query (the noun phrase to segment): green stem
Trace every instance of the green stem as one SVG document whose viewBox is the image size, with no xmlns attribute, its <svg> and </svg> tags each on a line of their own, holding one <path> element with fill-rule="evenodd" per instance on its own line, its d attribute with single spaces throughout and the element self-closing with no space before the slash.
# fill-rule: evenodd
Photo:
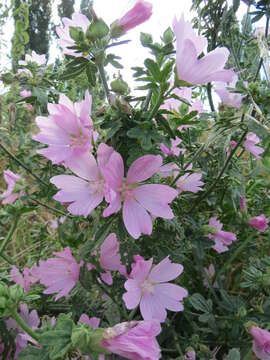
<svg viewBox="0 0 270 360">
<path fill-rule="evenodd" d="M 34 339 L 34 340 L 39 341 L 39 335 L 32 330 L 26 323 L 22 318 L 17 311 L 18 310 L 13 310 L 11 313 L 12 316 L 17 323 L 21 328 L 23 330 Z"/>
<path fill-rule="evenodd" d="M 211 83 L 208 83 L 207 86 L 207 94 L 210 107 L 212 112 L 215 112 L 215 109 L 212 96 L 212 87 Z"/>
<path fill-rule="evenodd" d="M 14 155 L 2 144 L 0 142 L 0 148 L 11 158 L 19 165 L 23 168 L 37 180 L 43 184 L 43 185 L 47 186 L 50 185 L 45 182 L 39 177 L 30 169 Z"/>
<path fill-rule="evenodd" d="M 15 219 L 6 237 L 2 243 L 0 247 L 0 254 L 2 257 L 2 254 L 6 247 L 8 243 L 12 237 L 17 227 L 18 222 L 19 220 L 19 216 L 17 216 L 19 215 L 15 216 Z"/>
<path fill-rule="evenodd" d="M 58 214 L 63 215 L 67 217 L 72 217 L 68 214 L 67 214 L 64 212 L 48 205 L 30 196 L 28 196 L 30 200 L 44 207 L 49 210 Z"/>
<path fill-rule="evenodd" d="M 138 307 L 139 306 L 136 307 L 132 310 L 128 316 L 128 321 L 134 320 L 133 319 L 137 311 Z"/>
<path fill-rule="evenodd" d="M 251 235 L 245 239 L 242 243 L 235 251 L 230 257 L 226 263 L 223 266 L 218 273 L 217 272 L 216 278 L 219 278 L 221 275 L 228 267 L 238 256 L 241 252 L 242 253 L 247 246 L 252 239 L 253 241 L 253 235 Z M 211 280 L 214 281 L 215 279 Z"/>
<path fill-rule="evenodd" d="M 110 93 L 108 85 L 104 68 L 103 63 L 98 63 L 95 65 L 97 65 L 99 72 L 100 76 L 103 86 L 108 102 L 110 103 Z"/>
<path fill-rule="evenodd" d="M 230 162 L 238 148 L 241 144 L 245 137 L 248 131 L 246 130 L 245 130 L 241 138 L 235 147 L 230 153 L 230 154 L 227 159 L 218 176 L 211 186 L 210 187 L 203 195 L 199 197 L 198 201 L 196 201 L 189 211 L 188 213 L 191 213 L 200 203 L 203 200 L 210 194 L 211 194 L 214 189 L 226 170 Z"/>
</svg>

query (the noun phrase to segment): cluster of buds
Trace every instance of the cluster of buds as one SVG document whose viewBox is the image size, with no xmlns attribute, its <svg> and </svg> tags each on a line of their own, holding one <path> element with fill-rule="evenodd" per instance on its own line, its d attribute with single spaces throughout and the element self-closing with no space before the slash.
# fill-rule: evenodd
<svg viewBox="0 0 270 360">
<path fill-rule="evenodd" d="M 10 316 L 10 315 L 14 309 L 17 309 L 19 302 L 23 300 L 24 296 L 24 292 L 22 287 L 16 284 L 9 287 L 4 282 L 0 282 L 0 317 L 5 317 Z"/>
</svg>

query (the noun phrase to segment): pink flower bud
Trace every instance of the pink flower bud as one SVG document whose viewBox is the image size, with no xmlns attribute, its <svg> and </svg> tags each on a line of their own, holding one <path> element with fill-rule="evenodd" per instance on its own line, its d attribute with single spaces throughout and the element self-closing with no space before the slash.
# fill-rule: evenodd
<svg viewBox="0 0 270 360">
<path fill-rule="evenodd" d="M 115 22 L 112 26 L 112 32 L 117 36 L 115 37 L 120 36 L 124 33 L 146 21 L 151 17 L 152 13 L 152 4 L 143 0 L 138 0 L 132 9 L 131 9 L 122 17 Z"/>
<path fill-rule="evenodd" d="M 266 215 L 262 214 L 261 215 L 253 217 L 248 220 L 248 224 L 252 227 L 256 229 L 260 232 L 264 232 L 268 227 L 268 219 L 264 216 Z"/>
<path fill-rule="evenodd" d="M 30 97 L 32 94 L 33 93 L 29 90 L 23 90 L 21 91 L 20 92 L 20 96 L 24 98 L 26 97 Z"/>
</svg>

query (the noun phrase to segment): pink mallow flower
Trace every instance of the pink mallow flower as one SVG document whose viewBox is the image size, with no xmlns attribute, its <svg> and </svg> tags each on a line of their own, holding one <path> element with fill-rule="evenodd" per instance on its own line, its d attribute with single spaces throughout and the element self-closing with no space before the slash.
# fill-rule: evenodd
<svg viewBox="0 0 270 360">
<path fill-rule="evenodd" d="M 156 360 L 160 359 L 161 350 L 155 337 L 162 331 L 159 323 L 155 321 L 132 321 L 117 324 L 114 327 L 108 328 L 104 331 L 103 339 L 100 345 L 107 350 L 126 359 L 135 360 Z"/>
<path fill-rule="evenodd" d="M 248 224 L 252 227 L 259 231 L 260 232 L 264 232 L 268 227 L 268 219 L 264 216 L 266 215 L 262 214 L 261 215 L 253 217 L 248 220 Z"/>
<path fill-rule="evenodd" d="M 215 91 L 219 96 L 223 104 L 224 104 L 231 108 L 235 108 L 239 109 L 241 107 L 242 103 L 243 96 L 241 94 L 230 91 L 228 88 L 235 88 L 238 78 L 236 74 L 235 74 L 232 81 L 229 83 L 225 84 L 222 82 L 216 82 L 214 88 Z"/>
<path fill-rule="evenodd" d="M 226 156 L 229 157 L 231 150 L 232 149 L 234 149 L 236 147 L 237 143 L 236 141 L 232 140 L 230 142 L 230 147 L 229 145 L 226 149 Z"/>
<path fill-rule="evenodd" d="M 85 153 L 87 153 L 92 149 L 93 127 L 92 121 L 90 117 L 92 100 L 91 96 L 87 90 L 85 96 L 85 100 L 74 104 L 63 94 L 60 95 L 59 104 L 48 104 L 49 117 L 38 116 L 36 119 L 37 124 L 40 129 L 40 133 L 32 137 L 34 140 L 49 146 L 36 152 L 46 157 L 54 163 L 52 164 L 59 164 L 63 163 L 67 166 L 69 166 L 69 161 L 80 156 Z"/>
<path fill-rule="evenodd" d="M 187 87 L 181 87 L 183 88 L 178 88 L 174 90 L 172 94 L 173 94 L 183 99 L 187 100 L 187 101 L 190 105 L 188 109 L 188 113 L 193 112 L 191 111 L 196 111 L 199 113 L 204 112 L 202 104 L 200 99 L 196 99 L 192 103 L 192 89 Z M 166 109 L 170 111 L 174 111 L 179 112 L 179 108 L 183 101 L 176 99 L 172 97 L 166 100 L 165 101 L 161 107 L 162 109 Z M 181 125 L 179 130 L 180 132 L 184 125 Z M 189 124 L 185 126 L 189 127 Z"/>
<path fill-rule="evenodd" d="M 121 264 L 120 248 L 119 243 L 115 234 L 116 233 L 111 233 L 106 238 L 101 246 L 100 251 L 100 266 L 107 271 L 105 272 L 110 274 L 110 271 L 119 271 L 122 275 L 126 275 L 126 268 L 125 266 Z M 101 276 L 102 278 L 102 273 Z"/>
<path fill-rule="evenodd" d="M 55 258 L 51 258 L 45 261 L 41 260 L 39 266 L 34 269 L 33 272 L 34 277 L 38 278 L 41 284 L 47 287 L 43 293 L 46 294 L 57 294 L 56 299 L 57 300 L 62 297 L 68 295 L 73 288 L 77 282 L 79 278 L 80 267 L 74 258 L 71 252 L 69 247 L 66 247 L 64 251 L 60 252 L 54 252 Z"/>
<path fill-rule="evenodd" d="M 176 185 L 179 192 L 179 193 L 186 192 L 191 192 L 196 193 L 203 190 L 202 187 L 205 183 L 200 179 L 202 178 L 202 174 L 194 172 L 195 173 L 187 173 L 182 176 L 177 180 Z M 191 170 L 192 166 L 188 166 L 188 170 Z"/>
<path fill-rule="evenodd" d="M 251 335 L 253 338 L 253 350 L 258 359 L 263 360 L 270 360 L 270 332 L 260 328 L 261 327 L 255 326 L 251 326 L 251 327 L 249 331 Z"/>
<path fill-rule="evenodd" d="M 123 294 L 123 299 L 128 310 L 136 308 L 139 304 L 142 317 L 146 320 L 156 320 L 160 322 L 164 322 L 167 315 L 166 309 L 177 312 L 183 310 L 182 299 L 188 295 L 186 289 L 168 282 L 178 277 L 183 272 L 183 266 L 180 264 L 173 264 L 168 257 L 162 260 L 159 264 L 152 267 L 153 259 L 146 261 L 141 256 L 136 256 L 129 278 L 124 285 L 127 292 Z"/>
<path fill-rule="evenodd" d="M 140 183 L 148 179 L 159 171 L 162 164 L 162 159 L 160 155 L 146 155 L 139 158 L 132 163 L 127 173 L 126 179 L 124 177 L 124 165 L 123 160 L 120 154 L 116 152 L 111 156 L 111 161 L 107 163 L 107 166 L 102 169 L 102 173 L 110 188 L 115 192 L 111 194 L 110 206 L 102 213 L 105 217 L 118 212 L 121 208 L 121 202 L 123 199 L 123 221 L 128 232 L 133 238 L 137 239 L 142 234 L 150 235 L 152 232 L 152 218 L 150 215 L 167 219 L 172 219 L 174 215 L 169 205 L 178 194 L 176 190 L 166 185 L 154 184 L 146 184 L 140 185 Z"/>
<path fill-rule="evenodd" d="M 240 208 L 241 212 L 246 213 L 247 211 L 246 197 L 243 195 L 241 196 L 240 197 L 240 202 L 239 200 Z"/>
<path fill-rule="evenodd" d="M 24 90 L 20 91 L 20 96 L 24 98 L 29 97 L 33 94 L 32 93 L 30 90 Z"/>
<path fill-rule="evenodd" d="M 171 139 L 171 146 L 170 150 L 164 143 L 161 143 L 160 148 L 160 149 L 163 153 L 165 157 L 170 156 L 179 156 L 180 153 L 183 154 L 185 153 L 185 149 L 181 149 L 177 146 L 183 141 L 177 137 L 175 139 Z"/>
<path fill-rule="evenodd" d="M 223 226 L 223 225 L 216 217 L 212 217 L 209 221 L 209 225 L 212 229 L 211 233 L 208 234 L 208 238 L 214 241 L 215 241 L 215 245 L 212 246 L 213 249 L 219 253 L 222 253 L 228 251 L 228 246 L 232 244 L 232 242 L 236 240 L 236 236 L 234 233 L 221 230 Z"/>
<path fill-rule="evenodd" d="M 90 24 L 90 22 L 86 16 L 80 13 L 73 13 L 72 18 L 73 19 L 65 18 L 67 17 L 62 18 L 62 21 L 64 25 L 64 27 L 56 27 L 56 32 L 59 37 L 58 44 L 62 49 L 64 54 L 69 55 L 75 57 L 79 57 L 83 56 L 83 54 L 76 51 L 76 49 L 70 49 L 70 47 L 72 47 L 76 45 L 75 41 L 71 38 L 70 33 L 70 27 L 80 27 L 85 34 Z"/>
<path fill-rule="evenodd" d="M 4 173 L 4 179 L 8 186 L 7 190 L 4 191 L 0 196 L 1 199 L 3 199 L 2 202 L 4 204 L 12 204 L 19 198 L 24 195 L 24 192 L 22 191 L 17 192 L 15 188 L 16 184 L 21 178 L 19 175 L 14 173 L 10 170 L 5 170 Z"/>
<path fill-rule="evenodd" d="M 6 319 L 6 325 L 8 330 L 12 329 L 17 331 L 18 333 L 15 339 L 16 349 L 15 356 L 14 354 L 14 359 L 18 358 L 20 352 L 27 346 L 28 342 L 30 342 L 36 345 L 38 345 L 37 344 L 36 340 L 35 340 L 22 330 L 15 320 L 11 318 L 10 317 L 7 321 Z M 40 324 L 40 320 L 38 314 L 36 310 L 29 311 L 27 304 L 20 304 L 19 307 L 19 314 L 27 324 L 32 330 L 36 330 Z"/>
<path fill-rule="evenodd" d="M 255 145 L 260 142 L 260 139 L 255 133 L 249 132 L 246 137 L 246 139 L 244 142 L 244 146 L 246 150 L 247 151 L 254 155 L 255 159 L 260 159 L 260 153 L 261 155 L 264 151 L 265 150 L 261 147 Z"/>
<path fill-rule="evenodd" d="M 115 21 L 112 25 L 113 32 L 117 31 L 115 32 L 121 35 L 125 33 L 131 29 L 137 26 L 146 21 L 151 17 L 152 13 L 152 4 L 146 1 L 142 0 L 138 0 L 132 9 L 131 9 L 124 15 L 119 19 Z"/>
<path fill-rule="evenodd" d="M 26 54 L 25 59 L 26 60 L 21 60 L 17 63 L 20 65 L 25 66 L 29 63 L 35 63 L 39 66 L 45 65 L 46 63 L 46 56 L 45 54 L 41 55 L 38 54 L 33 50 L 31 54 L 32 55 Z"/>
<path fill-rule="evenodd" d="M 32 274 L 34 267 L 29 269 L 30 268 L 25 267 L 23 270 L 23 274 L 21 274 L 19 270 L 14 266 L 13 265 L 10 274 L 12 281 L 21 286 L 24 288 L 25 292 L 29 292 L 31 284 L 33 284 L 39 280 Z"/>
<path fill-rule="evenodd" d="M 77 159 L 75 158 L 69 162 L 69 168 L 78 176 L 70 175 L 59 175 L 52 178 L 49 180 L 60 190 L 54 197 L 54 199 L 63 203 L 69 203 L 68 210 L 72 215 L 82 215 L 86 218 L 103 200 L 104 196 L 107 196 L 108 191 L 108 187 L 103 178 L 100 170 L 100 166 L 105 167 L 106 163 L 109 162 L 114 152 L 113 148 L 101 143 L 97 150 L 97 162 L 92 154 L 84 154 Z"/>
<path fill-rule="evenodd" d="M 212 51 L 203 57 L 199 59 L 198 58 L 207 44 L 206 37 L 198 36 L 193 29 L 191 23 L 185 22 L 183 14 L 180 20 L 174 19 L 173 28 L 176 38 L 176 61 L 178 78 L 192 84 L 197 85 L 205 84 L 212 81 L 217 81 L 228 82 L 232 81 L 234 73 L 233 71 L 224 69 L 224 67 L 229 55 L 228 49 L 224 47 L 218 48 Z"/>
</svg>

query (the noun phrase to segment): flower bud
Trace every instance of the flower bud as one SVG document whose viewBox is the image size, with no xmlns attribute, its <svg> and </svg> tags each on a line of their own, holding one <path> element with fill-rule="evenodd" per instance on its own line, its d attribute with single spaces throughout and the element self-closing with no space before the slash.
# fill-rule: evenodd
<svg viewBox="0 0 270 360">
<path fill-rule="evenodd" d="M 150 3 L 143 0 L 138 0 L 132 9 L 131 9 L 122 17 L 114 22 L 111 26 L 111 37 L 113 38 L 117 38 L 124 34 L 129 30 L 137 26 L 146 21 L 151 17 L 152 13 L 152 6 Z"/>
<path fill-rule="evenodd" d="M 112 91 L 121 95 L 124 95 L 128 93 L 129 92 L 129 88 L 127 83 L 120 78 L 118 78 L 114 80 L 110 83 Z"/>
</svg>

